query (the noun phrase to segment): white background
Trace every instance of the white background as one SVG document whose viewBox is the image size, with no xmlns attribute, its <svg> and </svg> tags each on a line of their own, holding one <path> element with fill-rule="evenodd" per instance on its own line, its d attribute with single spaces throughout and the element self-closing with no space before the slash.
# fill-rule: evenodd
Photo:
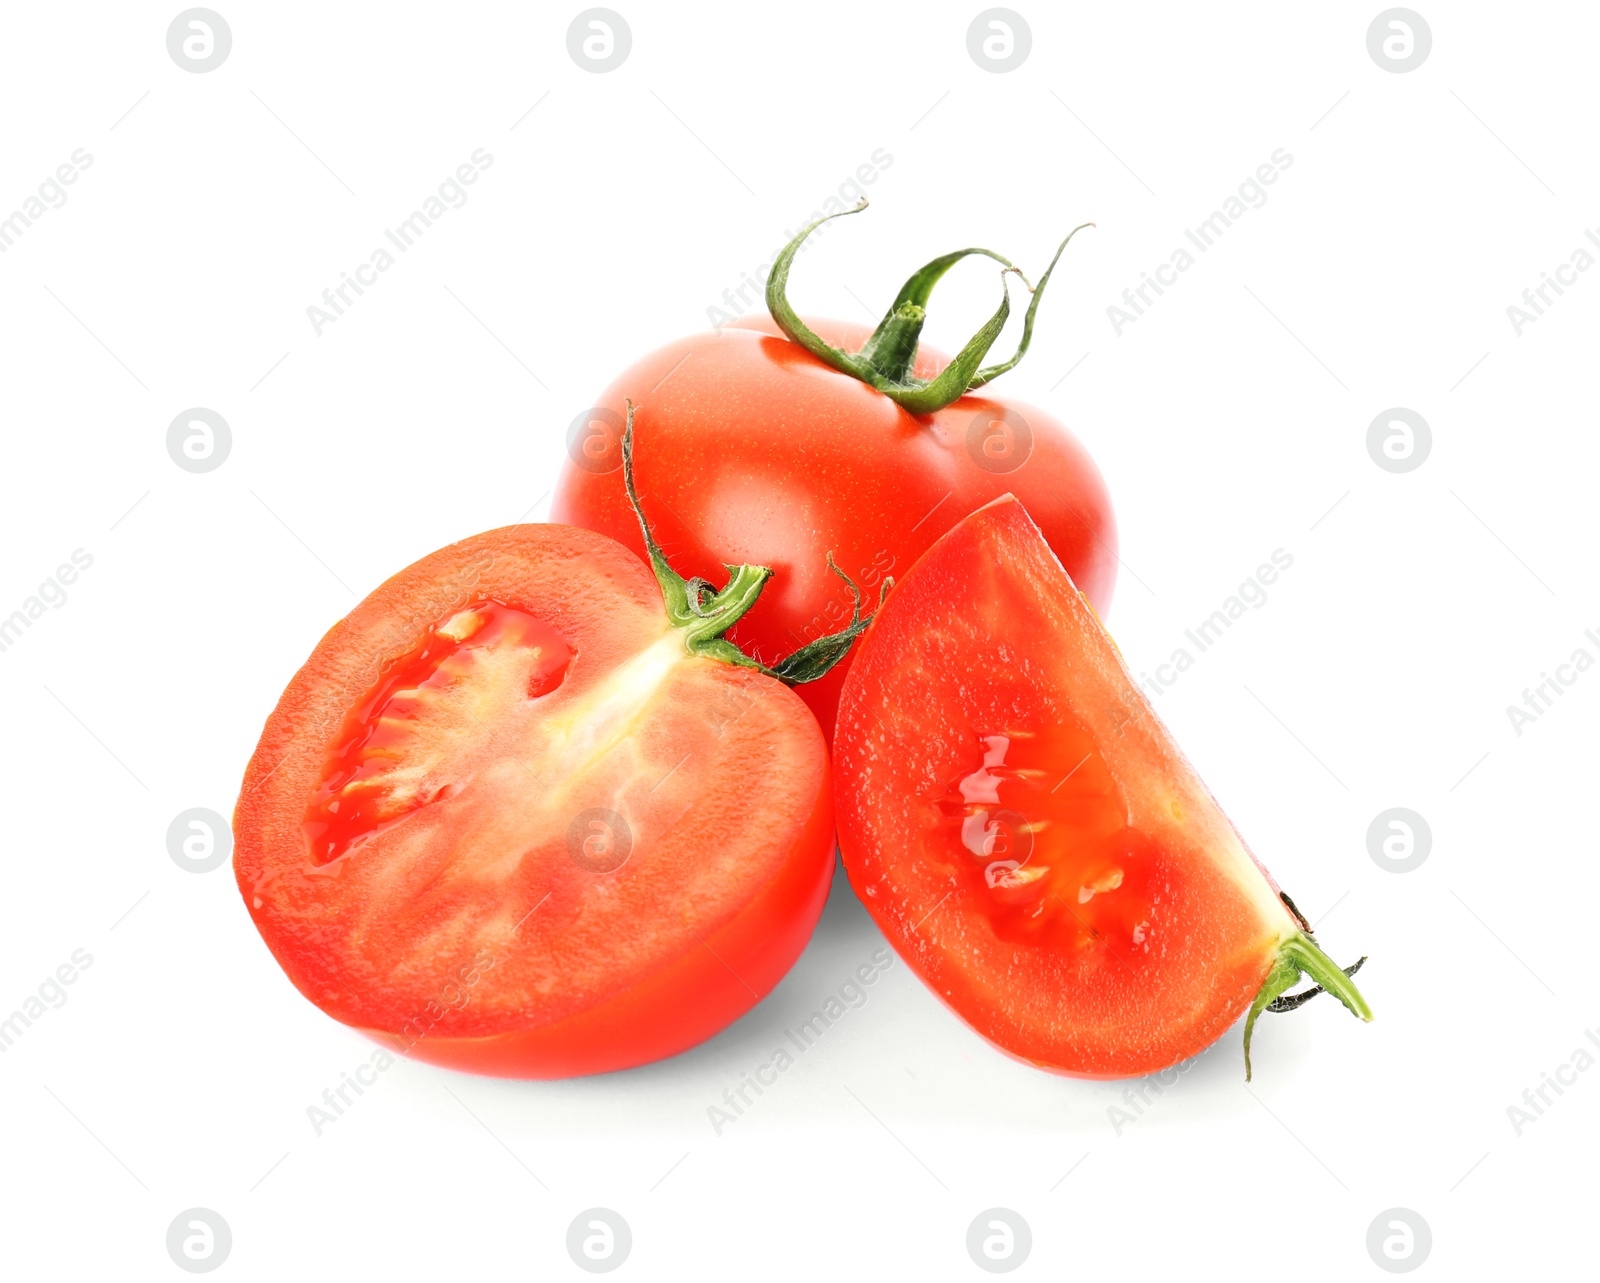
<svg viewBox="0 0 1600 1283">
<path fill-rule="evenodd" d="M 1466 1279 L 1592 1271 L 1593 1152 L 1600 1072 L 1586 1071 L 1519 1137 L 1506 1112 L 1600 1025 L 1592 984 L 1596 669 L 1519 736 L 1504 711 L 1597 629 L 1594 358 L 1600 270 L 1587 273 L 1518 337 L 1505 311 L 1598 228 L 1594 6 L 1427 6 L 1432 55 L 1407 75 L 1376 66 L 1365 39 L 1380 4 L 1023 6 L 1034 47 L 1018 71 L 987 73 L 965 46 L 979 4 L 624 5 L 633 52 L 609 75 L 583 71 L 566 51 L 576 6 L 217 4 L 234 35 L 229 60 L 206 75 L 176 67 L 164 39 L 178 5 L 11 6 L 0 61 L 0 214 L 17 207 L 79 147 L 94 163 L 0 258 L 0 410 L 6 423 L 0 615 L 15 609 L 78 547 L 94 564 L 0 660 L 8 828 L 0 916 L 0 1015 L 82 947 L 94 964 L 0 1059 L 0 1253 L 12 1278 L 182 1278 L 163 1246 L 172 1217 L 194 1205 L 219 1211 L 235 1240 L 219 1277 L 583 1277 L 564 1249 L 568 1222 L 592 1205 L 619 1211 L 635 1237 L 624 1277 L 981 1277 L 963 1242 L 978 1211 L 1009 1207 L 1033 1228 L 1028 1277 L 1381 1277 L 1364 1244 L 1375 1215 L 1403 1206 L 1432 1226 L 1427 1275 Z M 1095 454 L 1116 501 L 1125 565 L 1108 622 L 1136 671 L 1149 671 L 1278 547 L 1295 565 L 1156 705 L 1235 821 L 1341 960 L 1371 954 L 1361 980 L 1378 1020 L 1362 1027 L 1328 998 L 1262 1023 L 1247 1089 L 1236 1028 L 1120 1135 L 1108 1115 L 1124 1086 L 1047 1077 L 1001 1057 L 944 1011 L 902 964 L 720 1137 L 706 1111 L 883 942 L 841 879 L 811 948 L 771 998 L 716 1039 L 667 1063 L 600 1079 L 544 1084 L 486 1080 L 400 1062 L 318 1138 L 305 1112 L 372 1048 L 297 996 L 263 948 L 226 869 L 195 876 L 167 857 L 166 826 L 190 806 L 230 812 L 244 764 L 278 692 L 324 630 L 385 576 L 445 542 L 546 511 L 568 424 L 636 356 L 708 324 L 707 312 L 880 147 L 893 157 L 866 214 L 836 226 L 795 273 L 801 308 L 870 320 L 913 266 L 957 245 L 987 244 L 1037 271 L 1067 227 L 1097 221 L 1067 252 L 1027 360 L 995 388 L 1055 411 Z M 319 338 L 305 312 L 478 147 L 495 158 L 469 196 Z M 1294 165 L 1142 318 L 1116 335 L 1106 311 L 1279 147 Z M 994 305 L 993 274 L 968 263 L 937 296 L 928 338 L 952 351 Z M 227 463 L 195 476 L 168 459 L 167 424 L 187 406 L 212 407 L 233 429 Z M 1421 413 L 1434 435 L 1424 466 L 1396 476 L 1368 457 L 1367 425 L 1393 405 Z M 1416 872 L 1386 872 L 1367 854 L 1367 825 L 1394 805 L 1426 816 L 1434 848 Z"/>
</svg>

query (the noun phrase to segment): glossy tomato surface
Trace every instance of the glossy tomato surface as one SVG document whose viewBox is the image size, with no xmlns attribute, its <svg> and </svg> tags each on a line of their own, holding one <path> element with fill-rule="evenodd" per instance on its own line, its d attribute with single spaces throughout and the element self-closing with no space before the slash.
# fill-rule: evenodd
<svg viewBox="0 0 1600 1283">
<path fill-rule="evenodd" d="M 759 672 L 688 654 L 645 564 L 617 543 L 588 531 L 549 524 L 493 530 L 436 552 L 386 582 L 329 632 L 283 693 L 248 767 L 234 820 L 236 878 L 255 926 L 295 986 L 327 1013 L 418 1059 L 492 1074 L 549 1078 L 622 1068 L 676 1053 L 715 1033 L 768 993 L 804 948 L 825 900 L 833 868 L 828 757 L 815 720 L 793 691 Z"/>
<path fill-rule="evenodd" d="M 627 399 L 635 403 L 639 490 L 654 531 L 678 570 L 722 584 L 724 563 L 770 566 L 777 576 L 729 638 L 769 663 L 849 622 L 850 594 L 826 564 L 829 553 L 861 588 L 869 611 L 884 578 L 903 574 L 934 540 L 972 510 L 1009 491 L 1023 498 L 1050 545 L 1100 612 L 1108 608 L 1115 578 L 1117 541 L 1109 496 L 1093 460 L 1070 433 L 1041 409 L 981 394 L 968 395 L 931 415 L 914 416 L 871 387 L 821 362 L 781 334 L 769 317 L 748 317 L 717 333 L 705 332 L 670 344 L 630 367 L 603 393 L 594 412 L 576 426 L 551 511 L 554 519 L 602 532 L 642 554 L 644 548 L 622 484 L 620 443 Z M 848 660 L 799 691 L 830 736 Z M 856 350 L 871 332 L 867 327 L 828 321 L 807 321 L 828 342 Z M 948 358 L 922 346 L 914 373 L 927 378 L 945 365 Z"/>
<path fill-rule="evenodd" d="M 852 886 L 899 953 L 964 1020 L 1007 1052 L 1044 1068 L 1092 1078 L 1145 1074 L 1172 1065 L 1209 1045 L 1249 1007 L 1297 923 L 1138 690 L 1112 643 L 1018 500 L 1007 496 L 971 515 L 936 543 L 898 584 L 859 643 L 841 701 L 834 747 L 838 835 Z"/>
</svg>

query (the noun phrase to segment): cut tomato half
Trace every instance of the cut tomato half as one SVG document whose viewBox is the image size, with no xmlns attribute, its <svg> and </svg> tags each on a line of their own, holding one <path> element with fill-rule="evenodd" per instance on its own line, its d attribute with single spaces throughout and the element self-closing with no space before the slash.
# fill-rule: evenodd
<svg viewBox="0 0 1600 1283">
<path fill-rule="evenodd" d="M 607 537 L 567 526 L 525 524 L 487 532 L 430 555 L 386 582 L 329 632 L 285 691 L 248 766 L 235 816 L 235 872 L 252 920 L 294 985 L 327 1013 L 420 1060 L 506 1076 L 557 1077 L 624 1068 L 678 1052 L 719 1031 L 773 988 L 805 946 L 826 899 L 833 868 L 829 761 L 815 718 L 791 688 L 721 639 L 770 572 L 739 566 L 725 590 L 674 576 L 647 532 L 652 566 Z M 826 670 L 814 651 L 797 667 Z"/>
<path fill-rule="evenodd" d="M 851 883 L 900 955 L 958 1015 L 1003 1050 L 1043 1068 L 1086 1077 L 1121 1077 L 1158 1071 L 1202 1050 L 1248 1010 L 1246 1064 L 1254 1018 L 1306 972 L 1364 1019 L 1371 1013 L 1346 974 L 1329 960 L 1240 838 L 1139 691 L 1111 640 L 1019 501 L 1008 495 L 974 512 L 934 544 L 895 587 L 860 641 L 842 695 L 834 745 L 838 836 Z"/>
</svg>

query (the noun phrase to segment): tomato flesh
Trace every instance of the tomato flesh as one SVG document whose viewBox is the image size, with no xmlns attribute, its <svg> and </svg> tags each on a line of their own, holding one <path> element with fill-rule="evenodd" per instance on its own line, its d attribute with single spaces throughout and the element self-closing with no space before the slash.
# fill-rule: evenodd
<svg viewBox="0 0 1600 1283">
<path fill-rule="evenodd" d="M 1208 1045 L 1248 1008 L 1297 924 L 1137 689 L 1109 638 L 1017 499 L 1007 497 L 978 510 L 937 542 L 895 589 L 862 639 L 841 700 L 834 755 L 839 840 L 852 885 L 899 952 L 957 1013 L 1003 1049 L 1042 1067 L 1082 1076 L 1121 1076 L 1163 1069 Z"/>
<path fill-rule="evenodd" d="M 949 853 L 975 903 L 985 910 L 998 940 L 1041 947 L 1090 950 L 1106 937 L 1125 939 L 1145 948 L 1149 927 L 1137 907 L 1160 893 L 1149 885 L 1151 869 L 1144 835 L 1126 825 L 1127 801 L 1081 725 L 1053 726 L 1041 720 L 1037 731 L 1010 725 L 1006 733 L 978 735 L 976 749 L 982 756 L 977 768 L 963 775 L 939 806 L 928 845 Z M 1064 777 L 1055 767 L 1061 762 L 1074 762 Z"/>
<path fill-rule="evenodd" d="M 621 1068 L 677 1052 L 713 1034 L 769 992 L 803 949 L 824 903 L 832 871 L 830 768 L 816 722 L 793 692 L 763 673 L 688 654 L 645 564 L 610 539 L 564 526 L 524 526 L 489 532 L 431 555 L 386 583 L 329 633 L 283 694 L 250 764 L 235 817 L 235 872 L 256 926 L 293 983 L 326 1012 L 419 1059 L 497 1074 L 544 1078 Z"/>
<path fill-rule="evenodd" d="M 528 613 L 494 602 L 482 601 L 429 629 L 411 651 L 388 667 L 379 683 L 347 715 L 341 733 L 330 751 L 323 780 L 306 814 L 305 830 L 314 864 L 325 865 L 417 808 L 442 799 L 460 787 L 448 772 L 464 764 L 449 759 L 447 747 L 469 745 L 476 731 L 467 707 L 487 685 L 520 689 L 532 700 L 559 686 L 573 652 L 556 630 Z M 443 768 L 444 777 L 428 781 Z"/>
</svg>

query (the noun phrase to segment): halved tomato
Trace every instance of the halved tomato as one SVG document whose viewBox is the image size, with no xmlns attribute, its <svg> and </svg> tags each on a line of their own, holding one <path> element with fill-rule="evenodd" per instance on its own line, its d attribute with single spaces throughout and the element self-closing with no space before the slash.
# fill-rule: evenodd
<svg viewBox="0 0 1600 1283">
<path fill-rule="evenodd" d="M 723 593 L 652 570 L 618 543 L 580 528 L 529 524 L 490 531 L 436 552 L 387 581 L 328 633 L 285 691 L 248 766 L 235 817 L 237 881 L 256 926 L 295 986 L 328 1014 L 422 1060 L 491 1074 L 548 1078 L 624 1068 L 678 1052 L 717 1032 L 771 990 L 805 946 L 825 900 L 833 869 L 829 763 L 819 726 L 797 694 L 720 640 L 769 572 L 741 566 Z"/>
<path fill-rule="evenodd" d="M 1008 495 L 974 512 L 934 544 L 894 589 L 862 638 L 843 688 L 834 743 L 838 835 L 850 881 L 898 953 L 962 1018 L 1005 1051 L 1044 1068 L 1087 1077 L 1126 1077 L 1164 1069 L 1209 1045 L 1249 1008 L 1245 1064 L 1255 1015 L 1272 1004 L 1288 1010 L 1300 997 L 1278 997 L 1306 971 L 1365 1020 L 1371 1013 L 1349 978 L 1322 953 L 1291 904 L 1257 863 L 1138 690 L 1113 643 L 1019 501 Z"/>
</svg>

